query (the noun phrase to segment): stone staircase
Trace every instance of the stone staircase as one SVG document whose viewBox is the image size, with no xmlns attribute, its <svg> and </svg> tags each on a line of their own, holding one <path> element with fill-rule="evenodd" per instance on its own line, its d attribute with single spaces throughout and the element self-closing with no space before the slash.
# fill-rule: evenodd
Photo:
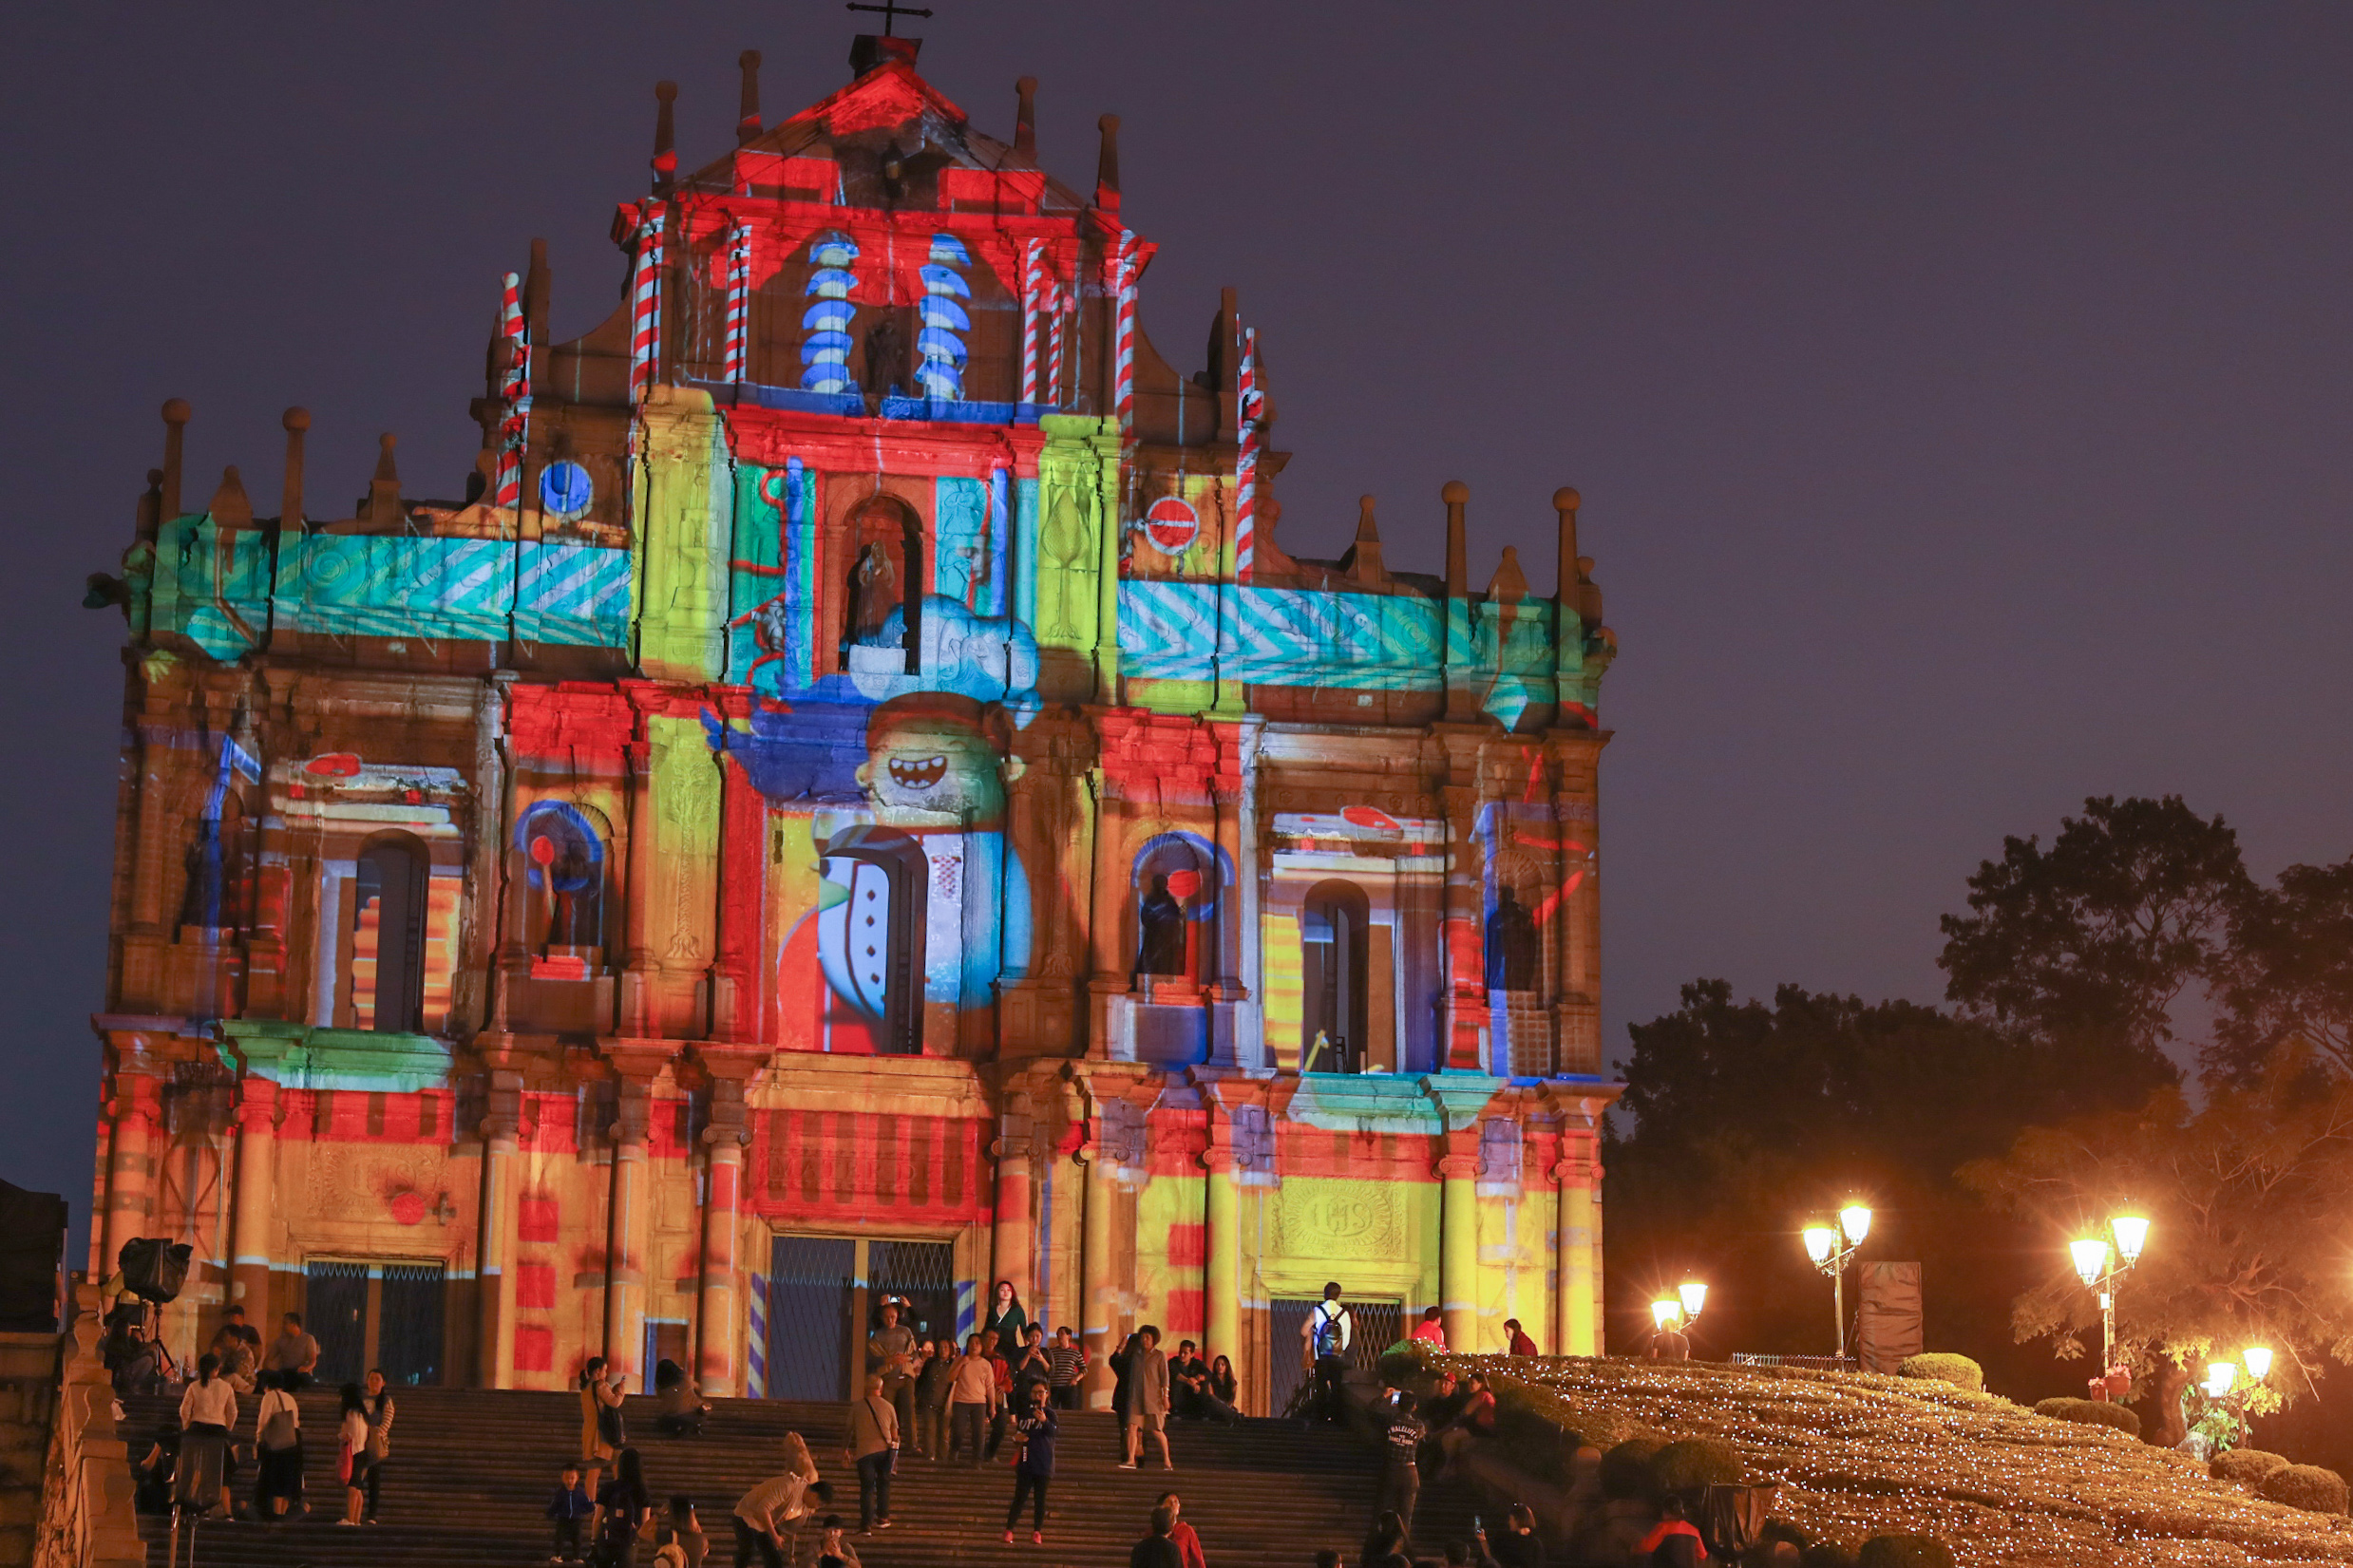
<svg viewBox="0 0 2353 1568">
<path fill-rule="evenodd" d="M 1261 1418 L 1229 1428 L 1187 1421 L 1170 1424 L 1176 1472 L 1119 1470 L 1113 1420 L 1107 1414 L 1064 1414 L 1045 1546 L 1029 1544 L 1026 1515 L 1013 1547 L 1000 1539 L 1014 1480 L 1004 1462 L 977 1467 L 903 1459 L 893 1485 L 893 1529 L 853 1541 L 866 1568 L 916 1568 L 947 1563 L 1027 1564 L 1038 1568 L 1119 1568 L 1163 1490 L 1177 1490 L 1213 1568 L 1309 1568 L 1319 1548 L 1338 1547 L 1352 1563 L 1373 1513 L 1377 1451 L 1364 1438 Z M 423 1389 L 400 1390 L 392 1450 L 383 1482 L 382 1524 L 340 1527 L 343 1493 L 334 1477 L 335 1396 L 322 1389 L 302 1395 L 310 1518 L 288 1523 L 205 1522 L 198 1535 L 197 1568 L 431 1568 L 544 1564 L 550 1540 L 542 1510 L 579 1440 L 579 1406 L 572 1394 Z M 731 1505 L 753 1483 L 782 1468 L 783 1434 L 799 1430 L 834 1490 L 833 1509 L 856 1525 L 856 1474 L 840 1453 L 847 1414 L 843 1406 L 716 1399 L 703 1437 L 672 1441 L 632 1422 L 655 1503 L 679 1491 L 693 1497 L 711 1542 L 710 1568 L 732 1564 Z M 1435 1559 L 1444 1541 L 1469 1533 L 1470 1508 L 1445 1489 L 1425 1486 L 1418 1550 Z M 134 1401 L 124 1426 L 135 1455 L 146 1449 L 141 1436 L 176 1417 L 176 1400 Z M 142 1519 L 150 1568 L 163 1564 L 168 1521 Z M 254 1399 L 241 1399 L 239 1440 L 251 1443 Z M 239 1500 L 250 1494 L 250 1466 L 237 1477 Z M 639 1544 L 638 1564 L 651 1563 L 651 1537 Z M 816 1541 L 805 1536 L 804 1565 Z"/>
</svg>

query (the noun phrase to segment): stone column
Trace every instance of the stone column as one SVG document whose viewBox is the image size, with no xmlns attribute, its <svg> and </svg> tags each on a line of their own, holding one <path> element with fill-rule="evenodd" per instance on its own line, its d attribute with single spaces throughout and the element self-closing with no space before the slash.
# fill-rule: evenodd
<svg viewBox="0 0 2353 1568">
<path fill-rule="evenodd" d="M 1477 1130 L 1475 1126 L 1445 1135 L 1446 1152 L 1436 1164 L 1442 1186 L 1440 1247 L 1440 1300 L 1448 1346 L 1465 1354 L 1477 1350 L 1477 1209 L 1476 1204 Z"/>
<path fill-rule="evenodd" d="M 1214 1142 L 1203 1157 L 1206 1192 L 1205 1236 L 1205 1357 L 1212 1359 L 1219 1353 L 1229 1355 L 1243 1377 L 1246 1360 L 1241 1339 L 1239 1256 L 1239 1196 L 1234 1178 L 1234 1156 L 1228 1141 Z M 1230 1123 L 1213 1124 L 1213 1138 L 1230 1138 Z"/>
<path fill-rule="evenodd" d="M 646 1299 L 647 1177 L 651 1084 L 643 1077 L 629 1074 L 620 1080 L 616 1122 L 608 1131 L 614 1148 L 605 1275 L 604 1352 L 611 1370 L 638 1374 L 643 1387 L 651 1369 L 641 1366 Z"/>
<path fill-rule="evenodd" d="M 745 1107 L 741 1082 L 722 1077 L 712 1084 L 711 1121 L 703 1135 L 707 1152 L 707 1189 L 702 1226 L 702 1251 L 697 1316 L 699 1346 L 696 1373 L 705 1395 L 733 1397 L 738 1387 L 737 1344 L 741 1332 L 737 1264 L 737 1231 L 740 1212 Z"/>
<path fill-rule="evenodd" d="M 1441 1042 L 1440 1067 L 1446 1070 L 1479 1072 L 1489 1069 L 1480 1050 L 1482 1030 L 1490 1018 L 1486 986 L 1481 848 L 1474 835 L 1479 799 L 1475 788 L 1451 785 L 1440 791 L 1447 820 L 1448 854 L 1444 886 L 1444 950 L 1446 964 L 1445 1038 Z"/>
<path fill-rule="evenodd" d="M 487 1074 L 487 1109 L 480 1129 L 483 1144 L 483 1169 L 477 1225 L 477 1377 L 480 1388 L 503 1389 L 513 1387 L 513 1341 L 515 1288 L 512 1266 L 516 1229 L 515 1159 L 518 1152 L 522 1078 L 518 1071 L 496 1068 Z"/>
<path fill-rule="evenodd" d="M 1112 1207 L 1115 1197 L 1101 1141 L 1099 1118 L 1078 1158 L 1084 1162 L 1084 1200 L 1082 1241 L 1082 1285 L 1079 1320 L 1083 1346 L 1090 1364 L 1085 1379 L 1085 1403 L 1089 1409 L 1110 1409 L 1112 1386 L 1108 1357 L 1115 1346 L 1117 1305 L 1112 1247 Z"/>
<path fill-rule="evenodd" d="M 993 1236 L 993 1277 L 982 1298 L 993 1302 L 994 1279 L 1011 1280 L 1020 1301 L 1038 1304 L 1034 1289 L 1035 1230 L 1033 1202 L 1034 1128 L 1025 1097 L 1007 1106 L 999 1116 L 999 1134 L 991 1150 L 996 1165 Z"/>
<path fill-rule="evenodd" d="M 152 1142 L 160 1112 L 157 1079 L 146 1073 L 118 1072 L 114 1104 L 107 1200 L 102 1247 L 102 1278 L 114 1273 L 122 1245 L 141 1236 L 146 1225 L 153 1171 Z"/>
<path fill-rule="evenodd" d="M 1558 1183 L 1558 1226 L 1555 1354 L 1588 1356 L 1601 1354 L 1597 1319 L 1594 1230 L 1598 1208 L 1592 1166 L 1582 1155 L 1563 1160 L 1554 1169 Z"/>
<path fill-rule="evenodd" d="M 275 1082 L 249 1076 L 242 1081 L 237 1113 L 238 1130 L 232 1238 L 230 1300 L 245 1305 L 248 1322 L 267 1337 L 271 1332 L 271 1218 L 275 1181 L 275 1134 L 278 1091 Z"/>
<path fill-rule="evenodd" d="M 655 878 L 656 827 L 653 801 L 650 743 L 636 739 L 626 746 L 629 784 L 627 884 L 623 894 L 625 963 L 620 984 L 619 1031 L 623 1036 L 644 1038 L 659 1034 L 653 992 L 655 964 L 649 935 Z"/>
</svg>

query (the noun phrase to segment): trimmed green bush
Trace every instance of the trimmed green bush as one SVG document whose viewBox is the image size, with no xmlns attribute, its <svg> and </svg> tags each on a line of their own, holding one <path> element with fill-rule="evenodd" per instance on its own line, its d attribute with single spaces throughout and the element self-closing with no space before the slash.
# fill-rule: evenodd
<svg viewBox="0 0 2353 1568">
<path fill-rule="evenodd" d="M 2348 1496 L 2346 1482 L 2335 1472 L 2321 1467 L 2290 1464 L 2269 1473 L 2254 1487 L 2258 1496 L 2269 1501 L 2316 1513 L 2341 1515 L 2347 1513 Z"/>
<path fill-rule="evenodd" d="M 1737 1484 L 1742 1474 L 1737 1455 L 1731 1445 L 1716 1439 L 1688 1439 L 1670 1443 L 1650 1457 L 1650 1466 L 1660 1490 L 1667 1492 L 1697 1491 L 1710 1484 Z"/>
<path fill-rule="evenodd" d="M 1407 1340 L 1395 1343 L 1384 1350 L 1376 1359 L 1376 1370 L 1383 1384 L 1392 1388 L 1411 1388 L 1431 1374 L 1429 1360 L 1432 1349 L 1424 1342 Z"/>
<path fill-rule="evenodd" d="M 2284 1456 L 2263 1450 L 2249 1449 L 2233 1449 L 2215 1456 L 2210 1465 L 2210 1472 L 2215 1479 L 2253 1486 L 2268 1476 L 2288 1466 L 2290 1462 Z"/>
<path fill-rule="evenodd" d="M 1982 1367 L 1968 1356 L 1947 1352 L 1926 1352 L 1904 1358 L 1898 1369 L 1899 1375 L 1907 1378 L 1946 1381 L 1964 1389 L 1983 1391 L 1984 1382 Z"/>
<path fill-rule="evenodd" d="M 1888 1535 L 1873 1538 L 1864 1544 L 1856 1559 L 1857 1568 L 1956 1568 L 1954 1556 L 1946 1546 L 1930 1537 L 1916 1535 Z"/>
<path fill-rule="evenodd" d="M 1603 1453 L 1600 1469 L 1600 1481 L 1604 1497 L 1614 1501 L 1637 1499 L 1651 1496 L 1656 1488 L 1656 1477 L 1650 1462 L 1666 1445 L 1640 1437 L 1620 1443 Z"/>
<path fill-rule="evenodd" d="M 2061 1397 L 2040 1401 L 2033 1407 L 2038 1415 L 2078 1424 L 2105 1426 L 2135 1439 L 2140 1435 L 2140 1421 L 2137 1413 L 2126 1407 L 2110 1402 Z"/>
<path fill-rule="evenodd" d="M 1855 1556 L 1839 1543 L 1824 1541 L 1812 1544 L 1803 1550 L 1800 1559 L 1801 1568 L 1855 1568 Z"/>
</svg>

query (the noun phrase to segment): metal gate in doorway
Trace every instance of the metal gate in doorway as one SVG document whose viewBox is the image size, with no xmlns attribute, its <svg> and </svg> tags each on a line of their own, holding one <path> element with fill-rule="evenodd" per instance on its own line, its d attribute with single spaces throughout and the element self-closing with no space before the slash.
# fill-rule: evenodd
<svg viewBox="0 0 2353 1568">
<path fill-rule="evenodd" d="M 1276 1298 L 1269 1305 L 1271 1381 L 1268 1414 L 1281 1415 L 1308 1376 L 1301 1354 L 1302 1332 L 1319 1298 Z M 1403 1337 L 1403 1313 L 1400 1301 L 1343 1298 L 1353 1317 L 1349 1359 L 1355 1368 L 1373 1369 L 1381 1351 Z"/>
<path fill-rule="evenodd" d="M 852 1397 L 853 1379 L 863 1372 L 865 1341 L 880 1322 L 883 1299 L 896 1297 L 907 1303 L 906 1324 L 921 1338 L 956 1334 L 961 1306 L 950 1243 L 782 1234 L 772 1239 L 769 1298 L 768 1394 L 773 1399 L 836 1401 Z"/>
<path fill-rule="evenodd" d="M 446 1267 L 442 1264 L 313 1260 L 307 1264 L 305 1326 L 319 1341 L 321 1351 L 316 1379 L 329 1386 L 359 1381 L 370 1368 L 380 1369 L 394 1387 L 432 1386 L 441 1383 L 445 1331 Z"/>
</svg>

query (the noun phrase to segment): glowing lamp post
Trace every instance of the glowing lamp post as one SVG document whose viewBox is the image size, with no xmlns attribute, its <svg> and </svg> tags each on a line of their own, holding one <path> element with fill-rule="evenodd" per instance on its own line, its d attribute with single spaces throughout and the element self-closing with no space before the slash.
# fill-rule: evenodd
<svg viewBox="0 0 2353 1568">
<path fill-rule="evenodd" d="M 1655 1328 L 1660 1332 L 1679 1332 L 1702 1313 L 1709 1287 L 1703 1282 L 1687 1281 L 1679 1287 L 1674 1296 L 1661 1296 L 1650 1303 Z"/>
<path fill-rule="evenodd" d="M 1837 1360 L 1845 1360 L 1845 1319 L 1843 1296 L 1843 1274 L 1869 1231 L 1873 1212 L 1862 1203 L 1850 1203 L 1839 1211 L 1834 1221 L 1817 1220 L 1803 1228 L 1803 1239 L 1810 1259 L 1819 1271 L 1832 1279 Z"/>
<path fill-rule="evenodd" d="M 2102 1321 L 2103 1348 L 2099 1372 L 2105 1376 L 2113 1363 L 2115 1301 L 2117 1283 L 2136 1263 L 2146 1244 L 2150 1222 L 2143 1217 L 2120 1216 L 2111 1219 L 2108 1228 L 2113 1239 L 2097 1237 L 2078 1238 L 2068 1245 L 2075 1270 L 2085 1285 L 2097 1293 Z"/>
</svg>

